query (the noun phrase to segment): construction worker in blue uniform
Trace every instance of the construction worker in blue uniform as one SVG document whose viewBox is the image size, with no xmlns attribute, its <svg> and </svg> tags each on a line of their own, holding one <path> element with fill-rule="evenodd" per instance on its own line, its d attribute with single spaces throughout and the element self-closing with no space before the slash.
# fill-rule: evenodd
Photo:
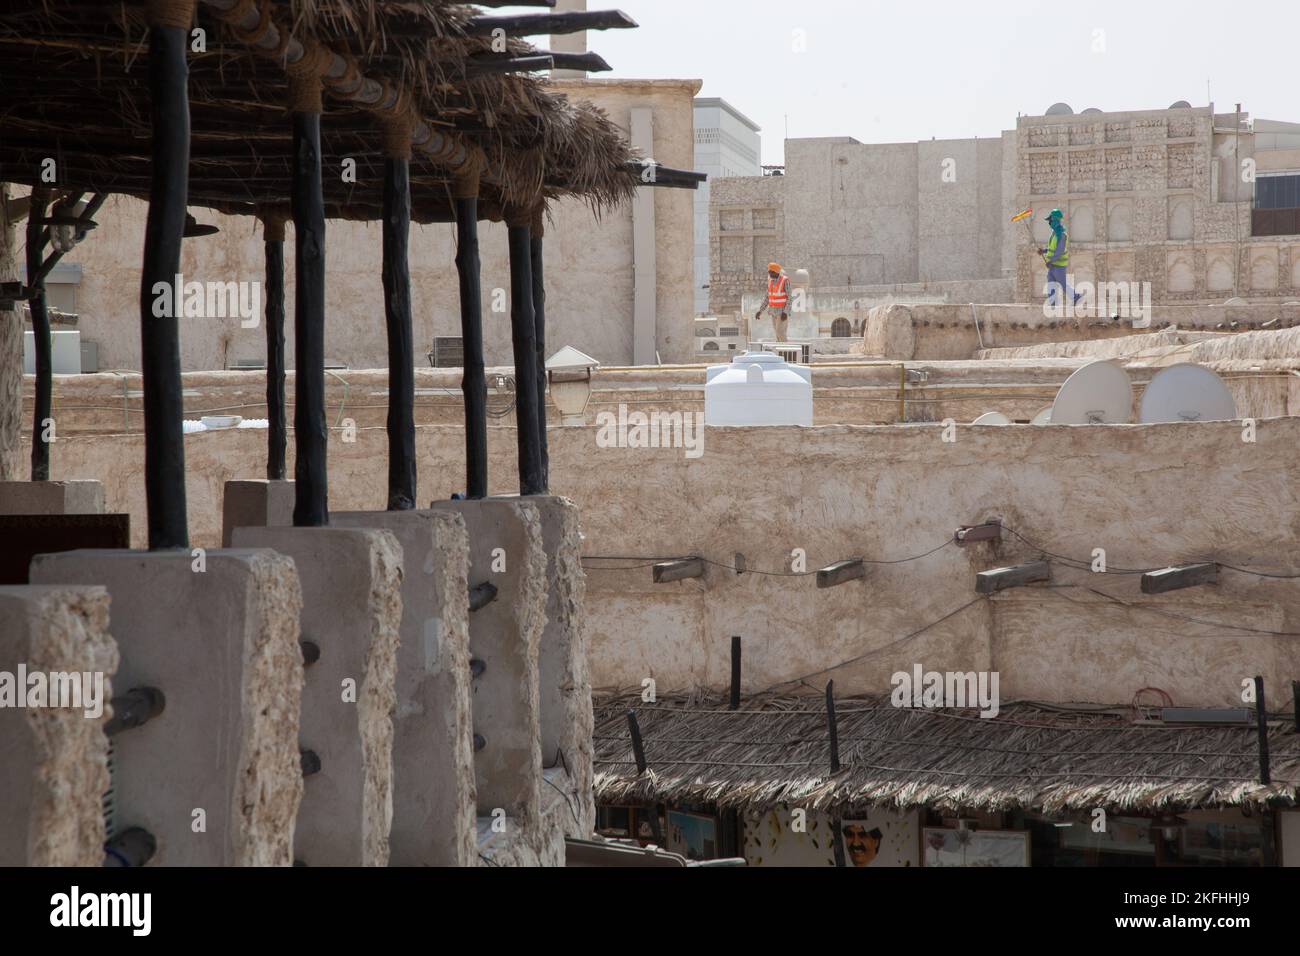
<svg viewBox="0 0 1300 956">
<path fill-rule="evenodd" d="M 1056 305 L 1058 289 L 1070 297 L 1071 304 L 1076 304 L 1082 296 L 1068 285 L 1067 272 L 1069 261 L 1069 242 L 1068 235 L 1062 223 L 1063 214 L 1059 208 L 1051 210 L 1046 219 L 1053 231 L 1047 246 L 1038 250 L 1048 267 L 1047 304 Z"/>
</svg>

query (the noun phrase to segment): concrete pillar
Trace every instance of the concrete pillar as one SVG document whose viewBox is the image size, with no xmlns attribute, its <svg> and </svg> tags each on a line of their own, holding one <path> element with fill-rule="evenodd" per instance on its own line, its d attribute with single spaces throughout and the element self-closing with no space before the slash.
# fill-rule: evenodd
<svg viewBox="0 0 1300 956">
<path fill-rule="evenodd" d="M 302 585 L 301 641 L 314 645 L 320 656 L 306 667 L 301 706 L 300 747 L 319 757 L 320 770 L 307 778 L 293 839 L 294 857 L 309 866 L 386 866 L 389 859 L 389 834 L 392 818 L 392 762 L 394 687 L 401 608 L 402 549 L 390 532 L 322 527 L 240 527 L 232 532 L 235 548 L 269 548 L 293 559 Z"/>
<path fill-rule="evenodd" d="M 589 839 L 595 828 L 592 750 L 593 714 L 584 622 L 585 575 L 582 569 L 579 511 L 572 501 L 558 496 L 540 496 L 527 499 L 538 510 L 547 565 L 545 622 L 539 650 L 539 692 L 540 734 L 544 779 L 552 785 L 543 787 L 543 805 L 553 818 L 552 833 Z"/>
<path fill-rule="evenodd" d="M 111 629 L 122 656 L 115 683 L 120 693 L 139 687 L 157 687 L 166 697 L 165 711 L 144 726 L 122 732 L 113 739 L 113 798 L 108 835 L 138 826 L 154 835 L 158 847 L 150 865 L 289 865 L 295 815 L 303 789 L 297 745 L 302 672 L 302 656 L 297 643 L 301 592 L 292 561 L 268 551 L 185 551 L 78 550 L 37 556 L 32 563 L 32 584 L 103 584 L 111 598 Z"/>
<path fill-rule="evenodd" d="M 0 514 L 11 515 L 48 515 L 103 514 L 105 501 L 103 485 L 97 480 L 15 481 L 0 481 Z"/>
<path fill-rule="evenodd" d="M 238 527 L 271 527 L 292 526 L 295 497 L 294 482 L 289 480 L 240 479 L 225 482 L 223 497 L 223 547 L 230 548 L 233 530 Z"/>
<path fill-rule="evenodd" d="M 102 799 L 109 787 L 108 742 L 101 728 L 110 715 L 111 677 L 118 665 L 117 646 L 108 633 L 109 599 L 104 588 L 0 586 L 0 866 L 103 866 L 105 833 Z M 27 675 L 41 674 L 53 690 L 52 672 L 72 678 L 57 685 L 77 691 L 71 698 L 47 696 L 40 708 L 29 707 L 30 680 L 17 681 L 21 664 Z"/>
<path fill-rule="evenodd" d="M 632 365 L 657 365 L 657 280 L 655 198 L 656 188 L 642 188 L 637 190 L 632 200 L 634 277 L 633 349 Z M 630 142 L 647 159 L 654 159 L 653 110 L 649 107 L 633 107 L 630 111 Z"/>
<path fill-rule="evenodd" d="M 382 529 L 394 534 L 403 552 L 400 640 L 397 652 L 396 705 L 393 721 L 393 808 L 390 866 L 469 866 L 477 863 L 475 831 L 476 795 L 472 741 L 468 615 L 469 542 L 463 517 L 447 511 L 332 512 L 332 526 Z"/>
<path fill-rule="evenodd" d="M 434 502 L 433 509 L 462 515 L 469 535 L 469 587 L 490 583 L 498 590 L 494 600 L 469 615 L 470 656 L 485 663 L 484 672 L 472 682 L 473 729 L 485 744 L 475 755 L 479 855 L 498 865 L 563 865 L 563 844 L 544 832 L 541 814 L 541 794 L 543 787 L 538 669 L 538 655 L 545 622 L 547 558 L 544 551 L 541 521 L 533 499 L 492 498 L 483 500 Z"/>
</svg>

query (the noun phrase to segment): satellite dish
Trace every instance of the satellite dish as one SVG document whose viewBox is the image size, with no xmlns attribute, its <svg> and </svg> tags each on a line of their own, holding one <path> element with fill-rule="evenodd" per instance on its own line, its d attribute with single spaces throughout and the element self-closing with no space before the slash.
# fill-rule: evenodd
<svg viewBox="0 0 1300 956">
<path fill-rule="evenodd" d="M 981 415 L 971 423 L 974 425 L 1007 425 L 1012 424 L 1011 420 L 1005 415 L 996 411 L 991 411 Z"/>
<path fill-rule="evenodd" d="M 1051 424 L 1052 406 L 1049 406 L 1042 409 L 1031 419 L 1030 424 L 1035 425 L 1046 425 Z"/>
<path fill-rule="evenodd" d="M 1073 115 L 1074 111 L 1068 104 L 1059 101 L 1048 108 L 1045 115 Z"/>
<path fill-rule="evenodd" d="M 1103 113 L 1101 109 L 1093 107 L 1083 109 L 1080 115 L 1098 114 Z"/>
<path fill-rule="evenodd" d="M 1109 424 L 1130 423 L 1132 419 L 1132 385 L 1124 369 L 1113 361 L 1096 361 L 1076 370 L 1067 380 L 1058 392 L 1051 411 L 1051 424 Z"/>
<path fill-rule="evenodd" d="M 1168 109 L 1188 109 L 1192 108 L 1190 103 L 1184 100 L 1180 100 L 1173 103 Z"/>
<path fill-rule="evenodd" d="M 1180 363 L 1160 370 L 1152 379 L 1142 394 L 1139 413 L 1139 422 L 1146 423 L 1190 421 L 1227 421 L 1237 418 L 1235 403 L 1226 385 L 1221 378 L 1210 369 L 1191 363 Z"/>
</svg>

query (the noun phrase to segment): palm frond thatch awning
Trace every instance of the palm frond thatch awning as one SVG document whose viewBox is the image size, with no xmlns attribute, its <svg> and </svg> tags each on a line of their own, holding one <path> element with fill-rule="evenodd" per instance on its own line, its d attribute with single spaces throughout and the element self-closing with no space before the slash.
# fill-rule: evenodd
<svg viewBox="0 0 1300 956">
<path fill-rule="evenodd" d="M 385 135 L 395 116 L 411 119 L 417 130 L 410 171 L 414 221 L 451 221 L 450 186 L 469 158 L 481 168 L 483 209 L 493 219 L 508 205 L 529 206 L 567 196 L 580 197 L 598 210 L 625 201 L 638 186 L 637 157 L 621 132 L 601 110 L 551 91 L 535 76 L 498 71 L 501 59 L 536 53 L 530 43 L 511 37 L 505 53 L 471 28 L 482 9 L 438 0 L 416 3 L 373 0 L 200 0 L 195 25 L 204 31 L 204 49 L 188 52 L 191 134 L 189 203 L 235 213 L 287 210 L 291 184 L 288 59 L 306 47 L 329 58 L 321 133 L 326 212 L 330 218 L 375 219 L 381 215 Z M 148 196 L 151 131 L 148 86 L 148 30 L 143 2 L 75 1 L 0 1 L 0 129 L 0 179 L 39 185 L 45 159 L 57 162 L 56 188 Z M 356 161 L 355 179 L 341 175 L 345 159 Z"/>
<path fill-rule="evenodd" d="M 1119 708 L 1065 709 L 1025 703 L 1005 705 L 997 717 L 984 719 L 974 711 L 895 708 L 886 697 L 837 700 L 840 771 L 832 775 L 825 708 L 818 697 L 765 698 L 729 712 L 722 697 L 693 700 L 660 697 L 656 704 L 643 704 L 638 696 L 616 696 L 595 699 L 595 791 L 598 801 L 617 804 L 662 801 L 765 811 L 784 804 L 826 811 L 871 806 L 903 808 L 926 806 L 947 811 L 1035 809 L 1050 813 L 1104 808 L 1130 812 L 1294 803 L 1300 786 L 1300 739 L 1292 721 L 1270 722 L 1271 786 L 1259 783 L 1258 740 L 1254 725 L 1163 725 L 1152 722 L 1135 723 Z M 634 708 L 644 743 L 647 771 L 638 775 L 625 715 Z"/>
</svg>

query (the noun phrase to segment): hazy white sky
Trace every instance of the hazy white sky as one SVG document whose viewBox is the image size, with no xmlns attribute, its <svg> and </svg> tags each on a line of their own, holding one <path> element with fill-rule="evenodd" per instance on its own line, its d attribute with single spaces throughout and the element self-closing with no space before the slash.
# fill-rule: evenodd
<svg viewBox="0 0 1300 956">
<path fill-rule="evenodd" d="M 1057 0 L 891 0 L 589 0 L 590 9 L 621 8 L 640 24 L 640 29 L 588 33 L 589 48 L 603 55 L 619 77 L 702 79 L 701 95 L 722 97 L 762 127 L 764 163 L 781 163 L 785 130 L 792 137 L 848 135 L 868 143 L 996 135 L 1014 126 L 1017 113 L 1040 114 L 1055 101 L 1067 102 L 1077 111 L 1094 106 L 1104 110 L 1163 108 L 1182 98 L 1199 107 L 1213 99 L 1219 112 L 1230 112 L 1238 100 L 1252 117 L 1300 122 L 1300 75 L 1297 70 L 1300 6 L 1295 0 L 1259 0 L 1238 4 L 1200 0 Z M 795 30 L 805 31 L 806 53 L 793 52 Z"/>
</svg>

